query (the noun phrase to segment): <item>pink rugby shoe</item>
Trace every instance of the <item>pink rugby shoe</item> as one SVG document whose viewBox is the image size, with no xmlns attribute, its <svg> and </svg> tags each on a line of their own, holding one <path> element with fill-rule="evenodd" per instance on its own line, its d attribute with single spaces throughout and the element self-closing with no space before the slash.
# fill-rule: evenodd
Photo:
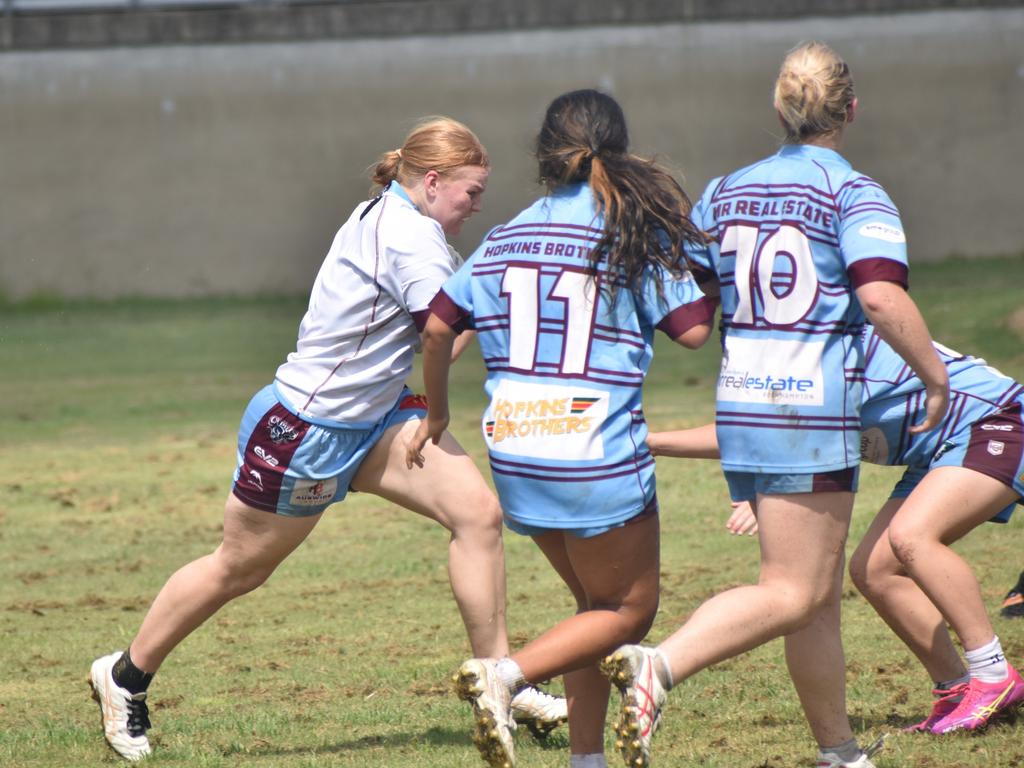
<svg viewBox="0 0 1024 768">
<path fill-rule="evenodd" d="M 998 683 L 982 683 L 975 679 L 971 680 L 962 700 L 955 709 L 932 726 L 932 732 L 936 734 L 944 734 L 958 729 L 973 730 L 984 727 L 996 714 L 1012 711 L 1024 698 L 1024 681 L 1013 667 L 1008 665 L 1009 673 L 1006 680 Z"/>
<path fill-rule="evenodd" d="M 968 689 L 968 683 L 964 682 L 949 689 L 934 689 L 933 694 L 937 697 L 933 704 L 931 712 L 926 719 L 914 725 L 904 728 L 904 732 L 930 732 L 935 724 L 953 712 L 962 700 Z"/>
</svg>

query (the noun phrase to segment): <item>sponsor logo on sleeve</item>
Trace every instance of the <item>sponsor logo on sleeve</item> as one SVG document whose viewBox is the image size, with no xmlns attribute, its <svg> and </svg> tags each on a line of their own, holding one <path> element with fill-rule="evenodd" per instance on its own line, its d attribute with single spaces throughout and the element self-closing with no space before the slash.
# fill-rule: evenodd
<svg viewBox="0 0 1024 768">
<path fill-rule="evenodd" d="M 906 243 L 905 233 L 901 229 L 879 222 L 872 222 L 861 226 L 858 232 L 861 236 L 880 240 L 892 243 Z"/>
</svg>

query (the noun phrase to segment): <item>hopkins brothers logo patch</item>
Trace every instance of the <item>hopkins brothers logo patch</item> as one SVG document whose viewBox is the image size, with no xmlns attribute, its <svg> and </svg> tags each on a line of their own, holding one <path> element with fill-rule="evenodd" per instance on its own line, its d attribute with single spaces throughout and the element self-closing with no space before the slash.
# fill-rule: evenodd
<svg viewBox="0 0 1024 768">
<path fill-rule="evenodd" d="M 604 457 L 601 429 L 608 415 L 609 399 L 607 394 L 600 391 L 554 384 L 544 384 L 504 380 L 492 394 L 491 404 L 484 417 L 483 428 L 489 447 L 493 450 L 518 456 L 566 461 L 590 460 Z"/>
</svg>

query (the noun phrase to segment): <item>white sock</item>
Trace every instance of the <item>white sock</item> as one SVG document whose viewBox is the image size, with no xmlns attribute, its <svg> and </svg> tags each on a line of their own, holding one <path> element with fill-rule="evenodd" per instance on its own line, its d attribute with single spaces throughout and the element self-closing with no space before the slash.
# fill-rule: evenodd
<svg viewBox="0 0 1024 768">
<path fill-rule="evenodd" d="M 517 663 L 508 657 L 504 657 L 496 662 L 496 670 L 501 680 L 511 692 L 513 696 L 527 685 L 521 669 Z"/>
<path fill-rule="evenodd" d="M 570 759 L 570 768 L 608 768 L 604 753 L 589 753 L 585 754 L 571 754 Z"/>
<path fill-rule="evenodd" d="M 997 683 L 1006 680 L 1009 672 L 1007 663 L 998 637 L 994 636 L 989 643 L 977 649 L 965 652 L 965 656 L 968 663 L 970 677 L 985 683 Z"/>
<path fill-rule="evenodd" d="M 847 741 L 837 746 L 823 746 L 819 745 L 820 759 L 829 759 L 833 756 L 843 763 L 852 763 L 857 761 L 863 753 L 854 737 Z"/>
</svg>

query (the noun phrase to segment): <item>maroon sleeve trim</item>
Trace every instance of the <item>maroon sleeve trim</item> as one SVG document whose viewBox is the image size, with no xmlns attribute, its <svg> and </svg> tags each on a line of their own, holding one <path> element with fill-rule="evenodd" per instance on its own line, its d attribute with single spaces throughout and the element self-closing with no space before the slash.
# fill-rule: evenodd
<svg viewBox="0 0 1024 768">
<path fill-rule="evenodd" d="M 661 320 L 656 327 L 673 339 L 677 339 L 687 331 L 695 326 L 712 322 L 718 305 L 718 300 L 704 296 L 697 301 L 683 305 L 672 311 Z"/>
<path fill-rule="evenodd" d="M 854 288 L 857 288 L 868 283 L 880 281 L 897 283 L 906 290 L 908 289 L 908 266 L 898 261 L 880 257 L 858 260 L 848 267 L 847 273 Z"/>
<path fill-rule="evenodd" d="M 458 334 L 474 327 L 471 315 L 454 302 L 442 289 L 434 296 L 429 305 L 429 311 L 452 328 Z"/>
<path fill-rule="evenodd" d="M 427 321 L 431 313 L 429 309 L 426 309 L 418 311 L 413 311 L 410 313 L 413 319 L 417 332 L 422 333 L 425 327 Z"/>
</svg>

